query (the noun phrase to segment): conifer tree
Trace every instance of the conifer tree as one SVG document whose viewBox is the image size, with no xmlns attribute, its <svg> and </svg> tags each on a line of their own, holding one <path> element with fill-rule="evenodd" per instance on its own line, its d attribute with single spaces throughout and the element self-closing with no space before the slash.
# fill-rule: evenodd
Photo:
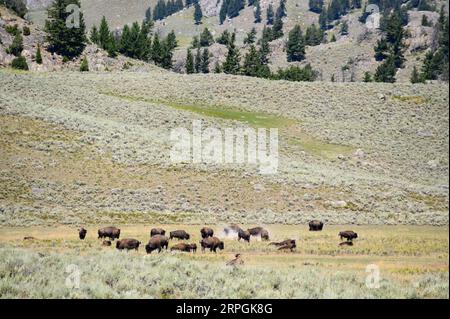
<svg viewBox="0 0 450 319">
<path fill-rule="evenodd" d="M 42 62 L 42 58 L 40 44 L 39 42 L 37 45 L 37 48 L 35 60 L 37 64 L 42 64 L 43 60 Z"/>
<path fill-rule="evenodd" d="M 286 9 L 286 0 L 280 0 L 280 3 L 278 9 L 277 7 L 276 17 L 278 18 L 282 18 L 287 16 Z"/>
<path fill-rule="evenodd" d="M 189 74 L 195 73 L 194 60 L 192 53 L 190 49 L 188 49 L 187 51 L 186 64 L 185 62 L 186 73 Z"/>
<path fill-rule="evenodd" d="M 416 66 L 414 66 L 413 69 L 411 76 L 410 81 L 412 84 L 420 83 L 424 83 L 425 81 L 425 80 L 418 71 Z"/>
<path fill-rule="evenodd" d="M 396 73 L 396 69 L 394 59 L 392 56 L 389 56 L 383 63 L 378 66 L 375 73 L 374 78 L 376 82 L 382 82 L 393 83 L 396 81 L 395 77 Z"/>
<path fill-rule="evenodd" d="M 195 71 L 196 73 L 200 73 L 201 69 L 202 59 L 201 50 L 200 52 L 200 47 L 198 47 L 197 50 L 195 57 L 194 64 Z"/>
<path fill-rule="evenodd" d="M 209 73 L 209 52 L 208 48 L 204 48 L 203 50 L 201 62 L 201 72 L 204 73 Z"/>
<path fill-rule="evenodd" d="M 274 13 L 272 4 L 269 4 L 269 5 L 267 9 L 266 15 L 267 25 L 273 25 L 274 21 Z"/>
<path fill-rule="evenodd" d="M 89 71 L 89 67 L 87 58 L 85 56 L 82 60 L 80 67 L 80 71 L 82 72 L 86 72 Z"/>
<path fill-rule="evenodd" d="M 93 44 L 99 44 L 99 33 L 97 27 L 94 25 L 91 30 L 90 35 L 90 39 Z"/>
<path fill-rule="evenodd" d="M 372 82 L 372 77 L 370 73 L 371 72 L 365 72 L 363 81 L 367 83 L 370 82 Z"/>
<path fill-rule="evenodd" d="M 323 0 L 309 0 L 309 10 L 316 13 L 320 14 L 322 11 L 323 6 L 324 4 Z"/>
<path fill-rule="evenodd" d="M 99 33 L 99 45 L 105 50 L 108 43 L 110 40 L 110 32 L 108 24 L 106 20 L 105 16 L 103 16 L 100 24 Z"/>
<path fill-rule="evenodd" d="M 168 35 L 166 39 L 166 43 L 169 50 L 172 51 L 178 46 L 177 39 L 176 41 L 176 36 L 174 30 L 172 30 Z"/>
<path fill-rule="evenodd" d="M 79 0 L 55 0 L 49 8 L 47 13 L 48 17 L 45 23 L 45 30 L 47 34 L 47 40 L 49 43 L 49 51 L 68 57 L 74 57 L 80 55 L 86 46 L 87 39 L 85 33 L 85 26 L 83 14 L 80 11 L 79 21 L 76 21 L 77 27 L 71 27 L 66 25 L 66 20 L 71 13 L 72 12 L 66 12 L 66 7 L 71 4 L 75 4 L 79 7 L 81 6 Z"/>
<path fill-rule="evenodd" d="M 251 44 L 255 43 L 256 37 L 256 29 L 254 27 L 247 33 L 246 37 L 243 42 L 245 43 L 243 44 Z"/>
<path fill-rule="evenodd" d="M 287 61 L 290 62 L 297 61 L 301 61 L 305 59 L 305 45 L 303 35 L 301 29 L 299 25 L 296 25 L 289 33 L 288 37 L 287 48 Z"/>
<path fill-rule="evenodd" d="M 236 47 L 235 42 L 235 33 L 233 33 L 230 43 L 228 46 L 228 51 L 226 55 L 226 59 L 223 65 L 223 71 L 228 74 L 238 74 L 240 69 L 240 65 L 239 64 L 240 60 L 240 56 L 239 49 Z"/>
<path fill-rule="evenodd" d="M 205 47 L 205 46 L 209 46 L 214 43 L 214 39 L 211 33 L 208 28 L 205 28 L 201 34 L 200 37 L 200 46 Z"/>
<path fill-rule="evenodd" d="M 196 25 L 201 24 L 201 22 L 203 15 L 201 8 L 197 0 L 194 4 L 194 20 Z"/>
<path fill-rule="evenodd" d="M 272 30 L 272 39 L 274 40 L 282 37 L 283 35 L 283 24 L 282 19 L 281 17 L 277 17 L 274 22 Z"/>
<path fill-rule="evenodd" d="M 256 0 L 256 4 L 254 12 L 254 22 L 257 23 L 261 23 L 262 20 L 261 15 L 261 9 L 260 5 L 259 0 Z"/>
<path fill-rule="evenodd" d="M 19 31 L 14 37 L 12 44 L 7 48 L 7 53 L 11 54 L 17 57 L 19 57 L 21 54 L 23 50 L 23 38 Z"/>
<path fill-rule="evenodd" d="M 261 63 L 259 55 L 254 45 L 252 43 L 249 50 L 246 55 L 245 55 L 242 69 L 242 73 L 245 75 L 250 76 L 256 76 L 258 75 L 258 71 L 261 65 Z"/>
</svg>

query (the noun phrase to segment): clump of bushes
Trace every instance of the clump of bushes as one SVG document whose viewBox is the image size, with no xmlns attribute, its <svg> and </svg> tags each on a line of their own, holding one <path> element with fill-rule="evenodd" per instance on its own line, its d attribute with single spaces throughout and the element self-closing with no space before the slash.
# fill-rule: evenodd
<svg viewBox="0 0 450 319">
<path fill-rule="evenodd" d="M 29 70 L 28 65 L 24 56 L 21 55 L 13 59 L 12 64 L 11 62 L 11 67 L 15 69 L 24 70 Z"/>
<path fill-rule="evenodd" d="M 30 33 L 30 28 L 28 26 L 24 26 L 23 29 L 23 35 L 25 36 L 29 36 L 31 32 Z"/>
<path fill-rule="evenodd" d="M 89 67 L 87 58 L 85 56 L 82 61 L 80 66 L 80 70 L 81 72 L 85 72 L 89 71 Z"/>
</svg>

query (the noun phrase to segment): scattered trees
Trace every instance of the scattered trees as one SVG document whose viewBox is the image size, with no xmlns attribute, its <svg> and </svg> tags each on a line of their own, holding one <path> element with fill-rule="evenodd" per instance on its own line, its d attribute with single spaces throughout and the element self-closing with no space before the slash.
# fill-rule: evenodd
<svg viewBox="0 0 450 319">
<path fill-rule="evenodd" d="M 303 36 L 302 31 L 299 25 L 296 25 L 289 33 L 288 37 L 288 41 L 286 46 L 287 56 L 287 61 L 290 62 L 297 61 L 301 61 L 305 59 L 305 45 Z"/>
</svg>

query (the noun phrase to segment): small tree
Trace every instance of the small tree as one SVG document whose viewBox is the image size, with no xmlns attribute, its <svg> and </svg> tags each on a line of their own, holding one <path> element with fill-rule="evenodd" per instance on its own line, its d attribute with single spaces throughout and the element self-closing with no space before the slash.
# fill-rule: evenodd
<svg viewBox="0 0 450 319">
<path fill-rule="evenodd" d="M 274 21 L 274 12 L 272 4 L 269 4 L 269 5 L 266 12 L 267 25 L 273 25 Z"/>
<path fill-rule="evenodd" d="M 90 41 L 94 44 L 99 44 L 99 33 L 97 27 L 94 25 L 91 30 L 90 35 Z"/>
<path fill-rule="evenodd" d="M 89 67 L 87 58 L 85 57 L 84 57 L 81 62 L 80 69 L 81 72 L 85 72 L 89 71 Z"/>
<path fill-rule="evenodd" d="M 228 46 L 228 51 L 226 57 L 226 59 L 223 65 L 223 70 L 225 73 L 232 74 L 238 74 L 240 69 L 239 60 L 240 62 L 240 56 L 239 49 L 236 47 L 235 42 L 235 33 L 233 33 L 232 37 L 231 42 Z"/>
<path fill-rule="evenodd" d="M 371 76 L 370 72 L 365 72 L 363 81 L 367 83 L 370 82 L 372 82 L 372 74 Z"/>
<path fill-rule="evenodd" d="M 412 84 L 421 83 L 425 83 L 425 79 L 424 78 L 418 71 L 416 66 L 414 66 L 411 76 L 410 80 Z"/>
<path fill-rule="evenodd" d="M 186 73 L 189 74 L 195 73 L 194 60 L 193 56 L 191 52 L 192 51 L 188 49 L 187 52 L 186 62 L 185 63 Z"/>
<path fill-rule="evenodd" d="M 211 33 L 208 28 L 205 28 L 201 34 L 200 37 L 200 46 L 205 47 L 205 46 L 209 46 L 214 43 L 214 39 Z"/>
<path fill-rule="evenodd" d="M 247 34 L 245 39 L 244 40 L 244 44 L 251 44 L 255 43 L 256 37 L 256 29 L 253 27 Z"/>
<path fill-rule="evenodd" d="M 254 22 L 257 23 L 261 23 L 262 20 L 261 15 L 261 9 L 260 5 L 259 0 L 256 3 L 256 4 L 254 12 Z"/>
<path fill-rule="evenodd" d="M 394 60 L 390 55 L 383 63 L 379 65 L 375 73 L 375 74 L 374 78 L 376 82 L 382 82 L 393 83 L 397 80 L 395 79 L 396 71 L 395 62 Z"/>
<path fill-rule="evenodd" d="M 14 38 L 12 44 L 8 47 L 7 52 L 7 53 L 15 55 L 16 57 L 20 56 L 23 50 L 23 39 L 21 34 L 19 33 L 17 33 Z"/>
<path fill-rule="evenodd" d="M 281 17 L 277 17 L 275 20 L 272 30 L 272 39 L 274 40 L 282 37 L 283 35 L 283 24 L 282 19 Z"/>
<path fill-rule="evenodd" d="M 25 36 L 29 36 L 31 32 L 30 33 L 30 28 L 28 26 L 24 26 L 23 29 L 23 35 Z"/>
<path fill-rule="evenodd" d="M 41 52 L 40 45 L 38 42 L 37 47 L 37 48 L 35 60 L 37 64 L 42 64 L 42 57 Z"/>
<path fill-rule="evenodd" d="M 200 74 L 202 62 L 202 57 L 201 53 L 200 48 L 197 48 L 197 50 L 194 63 L 195 72 Z"/>
<path fill-rule="evenodd" d="M 204 73 L 209 73 L 209 52 L 208 48 L 204 48 L 203 50 L 201 62 L 201 72 Z"/>
<path fill-rule="evenodd" d="M 28 65 L 25 58 L 21 55 L 19 55 L 19 56 L 13 59 L 11 63 L 11 67 L 15 69 L 25 70 L 29 70 Z"/>
<path fill-rule="evenodd" d="M 290 62 L 297 61 L 301 61 L 305 59 L 305 46 L 303 37 L 301 29 L 299 25 L 296 25 L 289 33 L 288 37 L 287 48 L 287 61 Z"/>
<path fill-rule="evenodd" d="M 348 35 L 348 31 L 349 27 L 347 21 L 343 21 L 341 25 L 340 30 L 341 35 Z"/>
<path fill-rule="evenodd" d="M 201 8 L 198 1 L 197 0 L 194 4 L 194 20 L 196 25 L 201 24 L 201 22 L 203 15 Z"/>
</svg>

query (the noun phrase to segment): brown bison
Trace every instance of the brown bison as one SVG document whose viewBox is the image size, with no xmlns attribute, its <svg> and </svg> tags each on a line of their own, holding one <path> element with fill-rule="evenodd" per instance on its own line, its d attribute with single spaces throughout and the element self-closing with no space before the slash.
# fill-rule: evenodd
<svg viewBox="0 0 450 319">
<path fill-rule="evenodd" d="M 346 242 L 342 242 L 338 245 L 341 246 L 353 246 L 353 242 L 351 241 L 344 241 Z"/>
<path fill-rule="evenodd" d="M 102 243 L 102 246 L 111 246 L 112 242 L 111 244 L 111 241 L 107 240 L 104 240 Z"/>
<path fill-rule="evenodd" d="M 245 231 L 241 229 L 238 232 L 238 240 L 239 242 L 242 238 L 245 241 L 250 242 L 250 233 L 247 229 L 247 231 Z"/>
<path fill-rule="evenodd" d="M 137 251 L 141 242 L 135 239 L 128 239 L 128 238 L 126 239 L 118 240 L 116 243 L 116 248 L 119 250 L 129 250 L 134 249 Z"/>
<path fill-rule="evenodd" d="M 153 251 L 157 249 L 159 253 L 164 247 L 167 251 L 169 239 L 166 236 L 162 235 L 156 235 L 152 237 L 151 237 L 148 243 L 145 247 L 147 254 L 149 254 Z"/>
<path fill-rule="evenodd" d="M 84 240 L 86 236 L 87 232 L 87 230 L 83 228 L 81 228 L 78 230 L 79 234 L 79 238 L 82 240 Z"/>
<path fill-rule="evenodd" d="M 118 239 L 119 239 L 120 235 L 120 229 L 116 228 L 117 227 L 109 226 L 111 227 L 106 227 L 98 230 L 98 238 L 110 238 L 111 240 Z"/>
<path fill-rule="evenodd" d="M 346 238 L 348 242 L 349 241 L 353 241 L 351 240 L 358 238 L 358 234 L 353 231 L 341 231 L 339 234 L 340 239 Z"/>
<path fill-rule="evenodd" d="M 150 237 L 153 237 L 155 235 L 165 235 L 166 231 L 164 229 L 160 228 L 153 228 L 150 233 Z"/>
<path fill-rule="evenodd" d="M 213 237 L 214 233 L 213 229 L 212 229 L 208 227 L 204 227 L 200 230 L 201 236 L 202 238 Z"/>
<path fill-rule="evenodd" d="M 170 236 L 169 237 L 170 239 L 177 238 L 181 240 L 189 240 L 190 238 L 190 236 L 186 231 L 182 230 L 178 230 L 170 232 Z"/>
<path fill-rule="evenodd" d="M 313 220 L 309 222 L 309 231 L 322 231 L 324 223 L 318 220 Z"/>
<path fill-rule="evenodd" d="M 277 247 L 293 244 L 295 245 L 296 241 L 293 239 L 289 239 L 279 242 L 272 242 L 268 244 L 270 245 L 279 246 Z"/>
<path fill-rule="evenodd" d="M 216 252 L 217 248 L 218 248 L 221 250 L 225 249 L 224 248 L 224 243 L 219 238 L 215 237 L 207 237 L 209 238 L 205 238 L 200 241 L 200 244 L 202 248 L 202 251 L 206 251 L 204 250 L 209 247 L 210 251 Z"/>
<path fill-rule="evenodd" d="M 170 248 L 171 251 L 175 250 L 179 251 L 188 252 L 196 252 L 197 248 L 197 245 L 194 243 L 190 244 L 184 243 L 178 243 Z"/>
<path fill-rule="evenodd" d="M 267 230 L 266 230 L 262 227 L 256 227 L 248 229 L 248 232 L 253 236 L 260 236 L 262 240 L 269 240 L 269 234 Z"/>
<path fill-rule="evenodd" d="M 288 248 L 291 252 L 296 248 L 296 244 L 295 240 L 293 240 L 287 244 L 283 245 L 278 248 L 278 250 L 288 250 Z"/>
</svg>

